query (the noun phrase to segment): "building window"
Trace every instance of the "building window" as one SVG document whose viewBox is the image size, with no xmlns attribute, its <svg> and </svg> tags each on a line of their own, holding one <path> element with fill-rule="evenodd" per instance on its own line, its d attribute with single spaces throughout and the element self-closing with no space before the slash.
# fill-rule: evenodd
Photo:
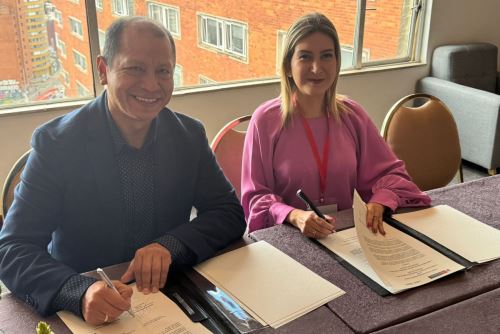
<svg viewBox="0 0 500 334">
<path fill-rule="evenodd" d="M 57 32 L 56 34 L 56 45 L 60 53 L 59 54 L 64 58 L 68 57 L 67 56 L 66 48 L 66 44 L 60 39 L 60 36 Z"/>
<path fill-rule="evenodd" d="M 55 20 L 57 21 L 58 25 L 58 26 L 62 27 L 63 25 L 63 23 L 62 14 L 60 10 L 55 9 L 54 13 L 55 15 Z"/>
<path fill-rule="evenodd" d="M 83 39 L 83 29 L 81 21 L 73 17 L 69 17 L 69 20 L 71 29 L 71 33 L 75 36 L 81 39 Z"/>
<path fill-rule="evenodd" d="M 59 65 L 64 64 L 71 80 L 71 88 L 61 91 L 65 98 L 80 98 L 76 93 L 75 79 L 79 79 L 92 94 L 100 84 L 98 77 L 94 78 L 91 65 L 97 62 L 90 50 L 102 48 L 105 38 L 103 33 L 117 16 L 134 15 L 137 7 L 138 14 L 148 16 L 160 22 L 177 38 L 185 37 L 176 44 L 179 64 L 174 74 L 177 88 L 204 84 L 213 78 L 217 78 L 217 84 L 257 80 L 274 77 L 279 73 L 280 62 L 285 31 L 302 13 L 309 12 L 312 8 L 327 15 L 336 25 L 342 47 L 342 69 L 354 71 L 368 67 L 412 63 L 421 59 L 421 52 L 427 48 L 421 48 L 423 25 L 430 20 L 421 15 L 432 12 L 421 8 L 427 6 L 428 0 L 374 1 L 370 0 L 342 1 L 342 10 L 332 10 L 330 1 L 297 2 L 295 6 L 285 6 L 279 11 L 268 11 L 276 2 L 269 1 L 239 1 L 236 6 L 225 6 L 224 17 L 213 15 L 206 11 L 224 6 L 228 1 L 212 0 L 207 8 L 207 1 L 172 1 L 175 5 L 166 4 L 171 0 L 147 0 L 140 2 L 133 0 L 93 0 L 99 12 L 87 13 L 82 0 L 78 6 L 66 0 L 44 2 L 40 0 L 16 0 L 25 9 L 21 15 L 9 16 L 8 23 L 13 25 L 14 33 L 2 36 L 4 48 L 12 51 L 13 56 L 5 60 L 0 73 L 0 78 L 18 80 L 22 97 L 7 100 L 0 95 L 0 110 L 25 103 L 38 103 L 32 93 L 51 87 L 63 87 Z M 46 8 L 48 17 L 41 20 L 39 15 L 27 16 L 29 12 L 38 12 L 40 8 Z M 97 24 L 87 25 L 87 17 L 97 17 Z M 51 20 L 52 8 L 56 36 L 47 21 Z M 87 29 L 93 37 L 99 35 L 99 39 L 90 39 L 85 36 Z M 181 16 L 186 15 L 185 24 L 181 27 Z M 61 7 L 54 9 L 50 3 L 55 3 Z M 68 25 L 63 33 L 63 19 Z M 12 68 L 19 72 L 12 76 Z M 5 96 L 18 96 L 6 92 Z M 20 67 L 18 59 L 24 59 Z M 52 53 L 50 45 L 57 51 Z"/>
<path fill-rule="evenodd" d="M 86 57 L 79 52 L 73 49 L 73 54 L 74 62 L 75 66 L 81 70 L 82 72 L 86 72 L 87 68 L 87 66 Z"/>
<path fill-rule="evenodd" d="M 181 65 L 177 64 L 176 63 L 174 70 L 173 79 L 174 83 L 174 87 L 181 87 L 183 84 L 183 68 Z"/>
<path fill-rule="evenodd" d="M 246 58 L 247 56 L 247 25 L 225 19 L 217 18 L 204 15 L 199 15 L 199 25 L 201 44 L 207 46 L 209 46 L 230 54 Z"/>
<path fill-rule="evenodd" d="M 79 97 L 87 97 L 92 95 L 89 90 L 83 84 L 77 80 L 76 79 L 77 93 Z"/>
<path fill-rule="evenodd" d="M 284 43 L 286 35 L 286 31 L 282 30 L 278 30 L 277 32 L 276 49 L 276 72 L 279 76 L 281 69 L 281 62 L 282 60 Z"/>
<path fill-rule="evenodd" d="M 105 42 L 105 31 L 99 29 L 98 32 L 99 44 L 101 55 L 102 53 Z"/>
<path fill-rule="evenodd" d="M 350 46 L 347 46 L 341 45 L 341 70 L 346 69 L 351 69 L 353 68 L 355 64 L 353 63 L 354 57 L 353 52 L 354 54 L 354 48 Z M 369 50 L 363 49 L 362 54 L 362 62 L 367 62 L 371 59 L 370 58 Z"/>
<path fill-rule="evenodd" d="M 103 9 L 103 0 L 95 0 L 96 9 L 100 11 L 104 10 Z"/>
<path fill-rule="evenodd" d="M 202 85 L 212 84 L 216 83 L 216 81 L 211 79 L 206 76 L 200 74 L 199 77 L 199 84 Z"/>
<path fill-rule="evenodd" d="M 172 35 L 179 38 L 180 36 L 180 22 L 179 18 L 180 16 L 178 8 L 173 7 L 155 3 L 148 3 L 148 16 L 156 21 L 160 23 L 169 30 Z"/>
<path fill-rule="evenodd" d="M 133 15 L 131 8 L 132 8 L 132 4 L 127 0 L 112 0 L 112 8 L 113 14 L 120 16 L 128 16 Z"/>
<path fill-rule="evenodd" d="M 61 74 L 63 81 L 64 85 L 68 87 L 69 89 L 70 85 L 70 81 L 69 74 L 66 70 L 62 69 L 61 70 Z"/>
</svg>

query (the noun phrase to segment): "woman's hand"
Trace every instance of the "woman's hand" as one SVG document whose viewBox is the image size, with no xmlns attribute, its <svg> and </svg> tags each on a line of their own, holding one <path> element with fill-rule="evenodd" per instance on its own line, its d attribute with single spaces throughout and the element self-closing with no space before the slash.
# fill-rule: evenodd
<svg viewBox="0 0 500 334">
<path fill-rule="evenodd" d="M 376 234 L 378 230 L 382 235 L 386 235 L 383 226 L 383 220 L 384 206 L 380 204 L 371 202 L 366 204 L 367 208 L 367 214 L 366 219 L 367 227 L 372 230 L 372 232 Z"/>
<path fill-rule="evenodd" d="M 329 216 L 325 216 L 327 220 L 326 221 L 319 217 L 312 211 L 306 211 L 298 209 L 293 209 L 288 215 L 286 220 L 290 223 L 296 227 L 306 236 L 312 238 L 318 239 L 323 238 L 334 232 L 335 228 L 335 219 Z"/>
</svg>

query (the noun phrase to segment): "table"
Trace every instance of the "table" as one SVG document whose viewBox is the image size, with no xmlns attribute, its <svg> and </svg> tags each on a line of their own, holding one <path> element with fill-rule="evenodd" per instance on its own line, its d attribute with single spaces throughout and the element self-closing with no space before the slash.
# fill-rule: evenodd
<svg viewBox="0 0 500 334">
<path fill-rule="evenodd" d="M 479 265 L 464 273 L 458 273 L 424 286 L 406 291 L 397 295 L 381 297 L 366 286 L 343 267 L 321 246 L 304 237 L 294 228 L 288 225 L 282 225 L 254 232 L 250 236 L 256 240 L 265 240 L 323 277 L 346 291 L 346 294 L 317 309 L 310 313 L 275 330 L 269 328 L 256 332 L 256 334 L 287 333 L 365 333 L 371 332 L 387 334 L 404 333 L 426 333 L 439 331 L 441 333 L 499 333 L 500 326 L 500 261 Z M 447 204 L 485 223 L 500 229 L 500 175 L 435 190 L 428 192 L 433 200 L 433 204 Z M 70 334 L 69 330 L 56 315 L 43 319 L 33 312 L 27 304 L 9 294 L 4 294 L 0 300 L 0 333 L 34 333 L 35 325 L 41 320 L 48 322 L 56 334 Z M 338 212 L 337 223 L 339 227 L 353 226 L 352 211 Z M 118 265 L 115 272 L 107 270 L 110 276 L 120 277 L 120 270 Z"/>
<path fill-rule="evenodd" d="M 340 318 L 356 333 L 369 333 L 392 327 L 400 331 L 408 326 L 409 331 L 414 333 L 420 324 L 430 324 L 429 319 L 442 319 L 434 324 L 433 330 L 437 330 L 440 326 L 449 327 L 456 332 L 470 325 L 468 321 L 474 318 L 463 317 L 447 322 L 445 317 L 458 309 L 465 314 L 470 303 L 479 303 L 473 299 L 482 300 L 481 296 L 493 291 L 500 291 L 500 260 L 476 266 L 465 272 L 455 274 L 429 284 L 394 295 L 382 297 L 374 292 L 348 271 L 327 251 L 323 247 L 303 236 L 297 229 L 286 224 L 253 232 L 250 236 L 257 240 L 264 240 L 281 250 L 321 276 L 344 290 L 346 294 L 326 304 L 334 314 Z M 485 223 L 500 229 L 500 175 L 435 190 L 427 192 L 433 200 L 433 204 L 447 204 Z M 475 333 L 487 332 L 491 328 L 500 329 L 500 315 L 475 323 Z M 340 212 L 337 218 L 339 227 L 353 226 L 352 212 Z M 487 311 L 486 305 L 483 311 Z"/>
</svg>

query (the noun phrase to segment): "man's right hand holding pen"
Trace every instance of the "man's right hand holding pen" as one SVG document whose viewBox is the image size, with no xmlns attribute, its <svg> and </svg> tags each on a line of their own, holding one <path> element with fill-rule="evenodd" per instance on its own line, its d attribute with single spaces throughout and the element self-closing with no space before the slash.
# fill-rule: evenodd
<svg viewBox="0 0 500 334">
<path fill-rule="evenodd" d="M 117 318 L 124 312 L 128 311 L 131 307 L 131 298 L 133 291 L 131 287 L 117 280 L 112 281 L 118 292 L 117 293 L 112 289 L 107 286 L 106 282 L 102 281 L 97 281 L 88 288 L 82 300 L 82 313 L 85 321 L 93 325 L 99 325 L 105 323 L 114 321 Z"/>
</svg>

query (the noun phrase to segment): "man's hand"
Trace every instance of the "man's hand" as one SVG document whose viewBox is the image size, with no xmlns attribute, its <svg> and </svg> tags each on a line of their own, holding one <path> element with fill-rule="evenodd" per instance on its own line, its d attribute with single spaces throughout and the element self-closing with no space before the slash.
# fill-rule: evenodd
<svg viewBox="0 0 500 334">
<path fill-rule="evenodd" d="M 371 202 L 366 204 L 367 208 L 367 215 L 366 217 L 367 227 L 372 230 L 372 232 L 376 234 L 378 230 L 382 235 L 386 235 L 383 226 L 383 220 L 384 206 L 380 204 Z"/>
<path fill-rule="evenodd" d="M 163 246 L 157 243 L 153 243 L 137 250 L 134 257 L 125 273 L 121 278 L 121 282 L 128 282 L 135 279 L 137 287 L 137 289 L 145 294 L 149 294 L 151 292 L 155 293 L 159 291 L 159 289 L 164 287 L 172 260 L 170 252 Z"/>
<path fill-rule="evenodd" d="M 131 306 L 131 297 L 133 293 L 132 288 L 118 281 L 112 281 L 119 292 L 119 294 L 107 286 L 105 282 L 99 281 L 91 285 L 87 290 L 82 300 L 82 312 L 85 321 L 93 325 L 99 325 L 108 322 L 112 322 L 117 318 L 125 311 L 129 310 Z"/>
<path fill-rule="evenodd" d="M 326 221 L 319 217 L 312 211 L 306 211 L 298 209 L 293 209 L 287 217 L 287 221 L 298 228 L 304 235 L 308 237 L 317 239 L 325 237 L 334 232 L 335 228 L 335 219 L 329 216 L 324 216 L 328 219 Z"/>
</svg>

